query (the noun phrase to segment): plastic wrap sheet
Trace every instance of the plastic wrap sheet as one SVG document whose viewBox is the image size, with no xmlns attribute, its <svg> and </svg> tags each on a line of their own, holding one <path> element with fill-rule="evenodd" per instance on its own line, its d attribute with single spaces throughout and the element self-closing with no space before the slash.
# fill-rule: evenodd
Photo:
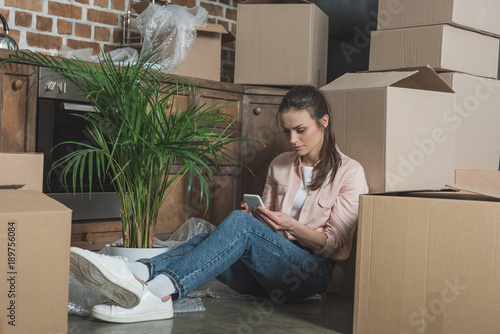
<svg viewBox="0 0 500 334">
<path fill-rule="evenodd" d="M 110 51 L 108 54 L 114 62 L 122 62 L 131 61 L 135 59 L 139 56 L 139 52 L 135 49 L 130 47 L 124 47 L 126 48 L 121 48 Z"/>
<path fill-rule="evenodd" d="M 184 6 L 172 5 L 161 6 L 156 4 L 151 4 L 135 19 L 136 26 L 143 39 L 141 55 L 150 52 L 157 52 L 151 60 L 157 62 L 163 66 L 165 72 L 170 73 L 177 69 L 187 56 L 196 37 L 196 31 L 195 26 L 206 25 L 207 11 L 203 7 L 197 6 L 192 8 L 188 8 Z"/>
<path fill-rule="evenodd" d="M 64 45 L 62 45 L 59 50 L 58 52 L 58 56 L 64 58 L 74 58 L 81 59 L 87 61 L 93 60 L 95 58 L 91 55 L 93 54 L 93 48 L 77 49 L 76 50 Z"/>
</svg>

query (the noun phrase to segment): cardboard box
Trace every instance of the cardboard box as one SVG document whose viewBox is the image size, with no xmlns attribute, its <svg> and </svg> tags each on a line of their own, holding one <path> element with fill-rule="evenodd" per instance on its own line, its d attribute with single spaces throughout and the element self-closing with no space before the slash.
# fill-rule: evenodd
<svg viewBox="0 0 500 334">
<path fill-rule="evenodd" d="M 498 333 L 500 329 L 498 319 L 500 315 L 500 256 L 498 256 L 500 212 L 500 192 L 489 191 L 493 197 L 445 192 L 432 193 L 394 193 L 362 195 L 360 199 L 360 215 L 358 233 L 353 333 L 385 334 L 390 333 L 439 333 L 443 334 Z"/>
<path fill-rule="evenodd" d="M 421 0 L 416 1 L 408 0 L 379 0 L 378 23 L 378 30 L 418 26 L 441 24 L 449 24 L 468 29 L 482 32 L 487 34 L 500 35 L 500 22 L 498 18 L 500 15 L 500 2 L 488 0 Z"/>
<path fill-rule="evenodd" d="M 242 84 L 272 85 L 277 86 L 290 86 L 308 84 L 318 87 L 326 85 L 328 41 L 328 16 L 315 5 L 303 0 L 299 0 L 294 3 L 287 3 L 283 0 L 248 0 L 238 4 L 237 12 L 237 24 L 235 70 L 235 83 Z"/>
<path fill-rule="evenodd" d="M 361 163 L 364 168 L 369 187 L 371 192 L 432 188 L 441 188 L 444 183 L 453 183 L 454 173 L 454 124 L 443 117 L 454 106 L 455 96 L 452 89 L 430 68 L 424 67 L 417 70 L 400 72 L 387 72 L 349 73 L 321 88 L 330 104 L 333 111 L 333 126 L 338 146 L 342 152 Z"/>
<path fill-rule="evenodd" d="M 496 170 L 455 170 L 455 184 L 464 185 L 462 184 L 475 186 L 488 189 L 495 189 L 500 191 L 500 171 Z"/>
<path fill-rule="evenodd" d="M 0 186 L 4 186 L 9 185 L 12 189 L 14 185 L 15 188 L 32 189 L 42 192 L 43 184 L 43 153 L 32 153 L 28 154 L 24 153 L 0 153 Z"/>
<path fill-rule="evenodd" d="M 490 79 L 459 73 L 439 73 L 440 77 L 452 87 L 456 94 L 456 102 L 455 111 L 445 116 L 451 120 L 455 120 L 456 141 L 455 152 L 455 169 L 488 170 L 498 170 L 500 161 L 500 80 Z"/>
<path fill-rule="evenodd" d="M 1 311 L 0 333 L 8 334 L 13 333 L 67 333 L 69 270 L 69 256 L 71 225 L 71 210 L 37 190 L 27 189 L 0 189 L 0 242 L 4 252 L 0 259 L 0 266 L 2 273 L 0 307 Z M 12 172 L 18 174 L 24 170 L 30 172 L 30 168 L 22 164 L 23 160 L 30 165 L 39 165 L 39 170 L 43 169 L 38 154 L 9 155 L 1 154 L 1 174 Z M 16 184 L 25 179 L 16 177 L 7 184 Z M 6 170 L 6 162 L 15 169 Z M 41 172 L 40 177 L 34 184 L 41 184 Z"/>
<path fill-rule="evenodd" d="M 499 39 L 468 30 L 458 28 L 448 25 L 434 25 L 421 27 L 374 31 L 371 35 L 369 70 L 373 71 L 397 69 L 420 66 L 429 66 L 436 70 L 462 72 L 496 79 L 498 74 L 499 48 Z"/>
<path fill-rule="evenodd" d="M 177 75 L 216 81 L 220 81 L 221 75 L 221 44 L 234 41 L 234 36 L 227 31 L 221 24 L 209 24 L 208 25 L 195 27 L 197 32 L 196 38 L 186 58 L 178 68 L 172 73 Z M 141 14 L 151 3 L 147 0 L 135 3 L 131 6 L 131 10 L 137 14 Z"/>
<path fill-rule="evenodd" d="M 220 81 L 221 75 L 221 44 L 235 39 L 222 25 L 216 24 L 211 24 L 206 26 L 200 26 L 196 27 L 197 35 L 195 40 L 186 58 L 178 68 L 172 73 L 177 75 L 217 81 Z"/>
</svg>

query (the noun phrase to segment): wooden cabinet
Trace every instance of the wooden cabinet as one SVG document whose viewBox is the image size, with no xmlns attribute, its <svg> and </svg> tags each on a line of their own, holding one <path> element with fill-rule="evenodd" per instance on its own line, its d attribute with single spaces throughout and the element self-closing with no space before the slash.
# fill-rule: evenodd
<svg viewBox="0 0 500 334">
<path fill-rule="evenodd" d="M 30 75 L 36 71 L 36 67 L 11 63 L 0 67 L 0 152 L 35 152 L 35 138 L 37 95 L 37 73 L 31 76 Z"/>
<path fill-rule="evenodd" d="M 243 145 L 241 152 L 242 160 L 251 171 L 246 170 L 243 172 L 242 189 L 243 193 L 257 194 L 261 195 L 263 190 L 266 178 L 268 166 L 275 156 L 282 152 L 289 151 L 290 147 L 279 128 L 276 120 L 276 116 L 279 105 L 283 96 L 288 90 L 278 88 L 246 86 L 243 99 L 244 111 L 242 116 L 243 130 L 243 134 L 253 138 L 260 139 L 263 143 L 255 141 L 247 142 Z"/>
</svg>

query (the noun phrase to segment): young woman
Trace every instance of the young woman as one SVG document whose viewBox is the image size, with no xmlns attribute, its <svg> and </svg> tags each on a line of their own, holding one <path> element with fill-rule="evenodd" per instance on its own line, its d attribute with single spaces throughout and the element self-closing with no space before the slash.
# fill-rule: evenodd
<svg viewBox="0 0 500 334">
<path fill-rule="evenodd" d="M 172 318 L 173 313 L 171 296 L 182 298 L 214 277 L 241 294 L 268 298 L 275 303 L 300 301 L 325 290 L 330 280 L 335 260 L 345 260 L 350 254 L 353 235 L 357 221 L 359 195 L 368 191 L 363 169 L 359 163 L 342 154 L 335 143 L 329 105 L 320 91 L 310 86 L 299 86 L 290 90 L 284 97 L 279 107 L 277 120 L 294 151 L 279 154 L 270 164 L 262 197 L 265 207 L 260 206 L 250 212 L 246 203 L 242 202 L 242 210 L 233 211 L 211 234 L 200 234 L 175 249 L 150 259 L 129 262 L 76 248 L 71 248 L 71 273 L 81 283 L 109 297 L 114 302 L 93 306 L 92 315 L 99 319 L 112 322 L 132 322 Z"/>
</svg>

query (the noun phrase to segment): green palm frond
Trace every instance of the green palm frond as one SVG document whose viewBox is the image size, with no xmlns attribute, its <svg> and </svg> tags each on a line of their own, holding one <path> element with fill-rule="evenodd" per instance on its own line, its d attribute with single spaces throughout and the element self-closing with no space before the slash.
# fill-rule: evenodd
<svg viewBox="0 0 500 334">
<path fill-rule="evenodd" d="M 106 175 L 110 178 L 121 202 L 124 242 L 126 247 L 147 247 L 151 245 L 159 209 L 168 194 L 182 177 L 188 177 L 188 190 L 192 190 L 193 180 L 198 179 L 202 197 L 207 200 L 206 213 L 210 207 L 210 180 L 214 177 L 212 169 L 220 173 L 219 165 L 224 162 L 240 163 L 227 149 L 227 144 L 251 139 L 244 137 L 236 137 L 231 128 L 236 120 L 221 111 L 229 105 L 222 102 L 212 105 L 188 106 L 180 110 L 175 110 L 172 103 L 173 96 L 200 94 L 196 86 L 183 78 L 158 70 L 158 65 L 150 61 L 154 54 L 149 54 L 132 62 L 115 64 L 109 54 L 100 54 L 98 62 L 91 63 L 76 58 L 64 59 L 21 50 L 5 62 L 20 62 L 50 68 L 77 86 L 98 112 L 89 112 L 82 116 L 89 124 L 87 129 L 95 144 L 77 143 L 81 148 L 66 155 L 53 165 L 51 171 L 62 168 L 62 181 L 66 188 L 69 182 L 75 187 L 83 184 L 85 174 L 90 179 L 97 178 L 101 183 Z"/>
</svg>

